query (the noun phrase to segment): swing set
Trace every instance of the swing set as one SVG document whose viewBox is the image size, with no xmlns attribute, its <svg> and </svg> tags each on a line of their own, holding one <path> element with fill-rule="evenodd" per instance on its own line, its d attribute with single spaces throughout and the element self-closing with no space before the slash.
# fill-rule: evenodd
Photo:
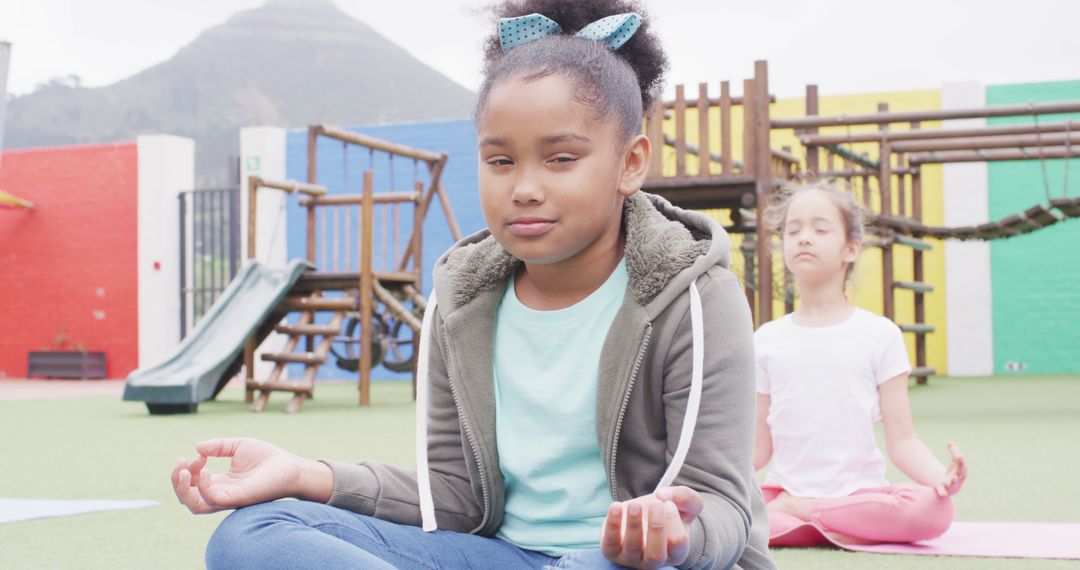
<svg viewBox="0 0 1080 570">
<path fill-rule="evenodd" d="M 315 379 L 320 367 L 334 357 L 338 366 L 359 375 L 359 404 L 369 406 L 371 370 L 380 363 L 397 372 L 412 371 L 415 397 L 417 341 L 426 300 L 422 296 L 423 224 L 433 199 L 438 198 L 453 239 L 462 237 L 441 181 L 448 155 L 409 147 L 328 125 L 314 125 L 308 129 L 307 181 L 270 181 L 251 176 L 248 183 L 248 259 L 255 259 L 257 195 L 261 188 L 304 194 L 298 203 L 306 210 L 305 258 L 313 269 L 303 273 L 264 326 L 247 340 L 243 358 L 247 402 L 256 411 L 264 410 L 271 394 L 278 391 L 294 394 L 285 411 L 298 412 L 305 398 L 314 396 Z M 318 180 L 320 138 L 341 142 L 343 192 L 331 194 Z M 272 330 L 288 337 L 281 352 L 260 355 L 262 360 L 275 363 L 269 378 L 254 377 L 255 349 Z M 302 364 L 305 372 L 298 380 L 284 379 L 287 365 Z M 360 192 L 348 193 L 354 182 L 349 169 L 366 162 L 359 176 Z M 376 192 L 377 177 L 384 177 L 387 190 Z M 403 181 L 399 170 L 411 170 L 411 180 Z M 281 319 L 291 314 L 295 318 L 285 325 Z"/>
</svg>

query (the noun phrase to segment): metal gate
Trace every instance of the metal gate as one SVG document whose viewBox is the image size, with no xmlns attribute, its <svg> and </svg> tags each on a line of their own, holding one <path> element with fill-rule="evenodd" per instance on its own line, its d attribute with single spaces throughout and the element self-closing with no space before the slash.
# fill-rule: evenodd
<svg viewBox="0 0 1080 570">
<path fill-rule="evenodd" d="M 241 258 L 240 227 L 240 188 L 222 189 L 198 189 L 179 193 L 180 263 L 180 334 L 183 339 L 214 303 L 238 271 Z"/>
</svg>

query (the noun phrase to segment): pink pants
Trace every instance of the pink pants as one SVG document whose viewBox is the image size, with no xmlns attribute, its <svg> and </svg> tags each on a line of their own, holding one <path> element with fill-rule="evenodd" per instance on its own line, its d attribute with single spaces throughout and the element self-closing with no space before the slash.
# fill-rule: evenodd
<svg viewBox="0 0 1080 570">
<path fill-rule="evenodd" d="M 861 489 L 846 497 L 813 499 L 810 524 L 824 532 L 834 532 L 870 542 L 913 542 L 938 537 L 948 529 L 954 517 L 954 505 L 949 497 L 939 497 L 932 488 L 914 484 L 901 484 L 878 488 Z M 811 546 L 828 543 L 821 533 L 795 531 L 800 527 L 808 526 L 807 522 L 793 515 L 769 511 L 770 546 Z M 784 489 L 777 486 L 767 485 L 762 488 L 766 504 L 776 498 Z"/>
</svg>

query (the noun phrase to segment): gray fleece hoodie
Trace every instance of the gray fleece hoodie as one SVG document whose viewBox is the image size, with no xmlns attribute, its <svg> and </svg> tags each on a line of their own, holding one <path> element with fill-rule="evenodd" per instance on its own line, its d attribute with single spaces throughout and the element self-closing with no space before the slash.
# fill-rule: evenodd
<svg viewBox="0 0 1080 570">
<path fill-rule="evenodd" d="M 597 398 L 596 431 L 614 500 L 624 501 L 654 492 L 659 485 L 686 485 L 700 492 L 706 507 L 691 527 L 689 556 L 681 568 L 775 568 L 768 550 L 767 515 L 752 467 L 754 416 L 754 363 L 751 316 L 739 283 L 729 270 L 729 241 L 723 229 L 706 215 L 677 208 L 659 197 L 639 192 L 624 201 L 625 257 L 629 280 L 627 295 L 610 328 L 601 352 Z M 334 473 L 334 488 L 329 504 L 394 522 L 493 536 L 502 522 L 505 493 L 496 444 L 493 369 L 493 343 L 497 308 L 518 263 L 484 230 L 455 245 L 436 264 L 434 302 L 426 315 L 418 403 L 426 407 L 427 415 L 418 414 L 418 472 L 369 461 L 353 464 L 326 461 Z M 700 354 L 694 362 L 695 336 Z"/>
</svg>

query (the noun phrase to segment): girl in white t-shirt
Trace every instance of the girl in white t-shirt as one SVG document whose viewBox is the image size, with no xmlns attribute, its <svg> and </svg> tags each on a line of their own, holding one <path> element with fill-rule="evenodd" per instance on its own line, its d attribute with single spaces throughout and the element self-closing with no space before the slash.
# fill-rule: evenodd
<svg viewBox="0 0 1080 570">
<path fill-rule="evenodd" d="M 959 491 L 967 477 L 965 463 L 956 446 L 950 443 L 951 464 L 945 468 L 918 437 L 913 425 L 907 391 L 910 368 L 901 332 L 892 321 L 850 305 L 843 289 L 861 248 L 863 214 L 850 195 L 822 183 L 793 188 L 763 217 L 782 238 L 785 263 L 797 282 L 801 300 L 796 312 L 762 325 L 754 335 L 757 358 L 757 413 L 754 466 L 758 470 L 773 460 L 763 488 L 770 519 L 770 544 L 774 546 L 809 546 L 826 541 L 825 535 L 837 542 L 911 542 L 940 536 L 950 526 L 954 511 L 950 497 Z M 915 483 L 890 485 L 885 478 L 885 461 L 875 442 L 874 423 L 884 422 L 888 458 Z"/>
</svg>

